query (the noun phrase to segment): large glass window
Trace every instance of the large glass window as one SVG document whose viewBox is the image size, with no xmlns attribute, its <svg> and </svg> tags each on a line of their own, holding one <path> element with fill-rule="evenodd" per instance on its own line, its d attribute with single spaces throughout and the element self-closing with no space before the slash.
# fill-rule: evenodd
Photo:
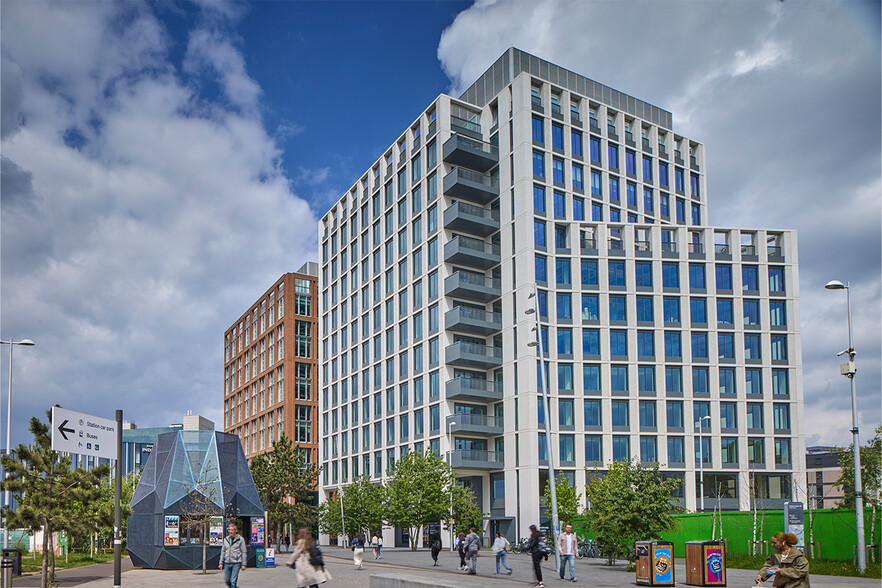
<svg viewBox="0 0 882 588">
<path fill-rule="evenodd" d="M 702 264 L 689 264 L 689 269 L 690 287 L 696 289 L 706 289 L 705 274 L 705 266 Z"/>
<path fill-rule="evenodd" d="M 652 288 L 652 266 L 651 262 L 635 262 L 635 282 L 637 287 L 643 287 Z"/>
<path fill-rule="evenodd" d="M 758 291 L 758 266 L 742 266 L 742 285 L 743 291 Z"/>
<path fill-rule="evenodd" d="M 627 356 L 627 331 L 610 330 L 610 355 Z"/>
<path fill-rule="evenodd" d="M 556 283 L 559 285 L 570 285 L 572 281 L 571 278 L 571 268 L 569 259 L 555 259 L 555 267 Z"/>
<path fill-rule="evenodd" d="M 732 290 L 732 278 L 731 265 L 725 264 L 718 264 L 715 268 L 716 287 L 718 291 L 721 290 Z"/>
<path fill-rule="evenodd" d="M 662 263 L 662 279 L 664 288 L 679 288 L 679 267 L 677 263 Z"/>
<path fill-rule="evenodd" d="M 613 436 L 613 460 L 617 462 L 622 462 L 629 461 L 631 457 L 630 454 L 629 437 L 625 436 Z"/>
<path fill-rule="evenodd" d="M 554 149 L 562 150 L 564 149 L 563 142 L 563 126 L 553 122 L 552 127 L 552 145 Z"/>
<path fill-rule="evenodd" d="M 683 419 L 683 401 L 668 401 L 666 404 L 666 423 L 668 428 L 684 428 Z"/>
<path fill-rule="evenodd" d="M 600 355 L 600 334 L 599 330 L 593 329 L 585 329 L 582 334 L 583 336 L 583 355 Z"/>
<path fill-rule="evenodd" d="M 609 286 L 625 286 L 625 263 L 622 261 L 608 261 L 609 277 Z"/>
<path fill-rule="evenodd" d="M 586 462 L 603 462 L 602 449 L 602 437 L 595 435 L 589 435 L 585 437 L 585 456 Z"/>
<path fill-rule="evenodd" d="M 653 304 L 652 297 L 648 296 L 637 296 L 636 301 L 637 320 L 644 322 L 653 322 Z"/>
<path fill-rule="evenodd" d="M 544 126 L 542 117 L 532 116 L 532 140 L 537 143 L 544 143 Z"/>
<path fill-rule="evenodd" d="M 532 160 L 533 162 L 533 175 L 540 178 L 545 178 L 545 157 L 542 152 L 534 151 Z"/>
<path fill-rule="evenodd" d="M 582 294 L 581 316 L 583 320 L 599 320 L 599 297 L 595 294 Z"/>
<path fill-rule="evenodd" d="M 611 412 L 612 426 L 625 427 L 629 426 L 629 421 L 628 400 L 613 400 L 611 404 Z"/>
<path fill-rule="evenodd" d="M 598 427 L 602 425 L 602 421 L 600 400 L 584 400 L 584 422 L 585 426 L 596 426 Z"/>
<path fill-rule="evenodd" d="M 707 324 L 707 318 L 706 299 L 702 298 L 690 298 L 690 319 L 693 324 Z"/>
<path fill-rule="evenodd" d="M 612 321 L 626 321 L 626 300 L 624 296 L 609 296 L 609 319 Z"/>
<path fill-rule="evenodd" d="M 610 368 L 610 387 L 612 391 L 619 392 L 623 392 L 628 390 L 628 381 L 627 366 L 621 365 L 612 365 Z"/>
<path fill-rule="evenodd" d="M 780 266 L 769 266 L 769 291 L 777 293 L 782 293 L 785 291 L 784 268 Z"/>
<path fill-rule="evenodd" d="M 680 303 L 679 298 L 665 297 L 663 301 L 664 322 L 669 323 L 680 323 Z"/>
</svg>

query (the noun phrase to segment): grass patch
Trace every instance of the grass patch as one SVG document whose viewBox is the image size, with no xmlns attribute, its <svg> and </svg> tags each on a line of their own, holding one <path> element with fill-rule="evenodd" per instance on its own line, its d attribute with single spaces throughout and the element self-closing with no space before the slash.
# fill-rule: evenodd
<svg viewBox="0 0 882 588">
<path fill-rule="evenodd" d="M 810 559 L 810 574 L 838 576 L 848 576 L 861 577 L 859 569 L 850 562 L 821 559 Z M 748 569 L 759 570 L 765 563 L 767 556 L 751 556 L 746 554 L 726 553 L 726 566 L 735 569 Z M 868 563 L 865 577 L 872 578 L 882 578 L 882 566 L 878 563 Z"/>
<path fill-rule="evenodd" d="M 98 553 L 91 559 L 88 553 L 73 552 L 68 555 L 68 560 L 66 563 L 64 556 L 56 556 L 55 560 L 56 570 L 67 569 L 113 561 L 113 554 Z M 23 574 L 32 573 L 39 573 L 42 568 L 42 555 L 39 553 L 35 554 L 27 553 L 23 553 L 22 562 L 22 570 Z"/>
</svg>

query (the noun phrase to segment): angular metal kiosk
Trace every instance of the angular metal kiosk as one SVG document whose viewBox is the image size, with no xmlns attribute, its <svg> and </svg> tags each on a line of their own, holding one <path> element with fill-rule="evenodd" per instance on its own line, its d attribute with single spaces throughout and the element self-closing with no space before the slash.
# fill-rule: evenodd
<svg viewBox="0 0 882 588">
<path fill-rule="evenodd" d="M 238 436 L 221 432 L 181 430 L 158 435 L 152 452 L 144 468 L 130 505 L 132 513 L 127 520 L 127 548 L 134 565 L 153 569 L 196 569 L 202 566 L 202 546 L 195 533 L 190 537 L 185 525 L 188 513 L 188 502 L 199 499 L 196 495 L 208 497 L 216 517 L 207 549 L 209 567 L 217 567 L 220 551 L 220 541 L 224 535 L 227 521 L 239 519 L 240 533 L 250 545 L 252 518 L 262 526 L 264 509 L 255 486 Z M 249 545 L 249 565 L 253 565 L 257 548 Z"/>
</svg>

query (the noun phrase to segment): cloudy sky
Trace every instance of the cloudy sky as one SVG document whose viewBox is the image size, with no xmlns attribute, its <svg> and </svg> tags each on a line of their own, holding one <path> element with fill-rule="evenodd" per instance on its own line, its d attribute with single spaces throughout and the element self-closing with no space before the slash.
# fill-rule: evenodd
<svg viewBox="0 0 882 588">
<path fill-rule="evenodd" d="M 142 427 L 176 422 L 187 409 L 221 422 L 223 332 L 276 278 L 315 258 L 316 236 L 309 228 L 438 94 L 462 91 L 508 47 L 513 45 L 673 112 L 675 130 L 706 144 L 712 225 L 798 229 L 807 444 L 846 443 L 851 418 L 847 381 L 839 375 L 836 353 L 847 346 L 845 294 L 822 289 L 828 279 L 851 280 L 863 438 L 881 422 L 882 184 L 880 180 L 880 3 L 771 1 L 733 2 L 356 2 L 63 2 L 4 0 L 2 7 L 2 218 L 0 282 L 0 336 L 34 339 L 36 347 L 15 347 L 13 442 L 26 441 L 26 420 L 54 404 L 110 418 L 117 407 Z M 3 391 L 7 384 L 8 348 L 0 350 Z"/>
</svg>

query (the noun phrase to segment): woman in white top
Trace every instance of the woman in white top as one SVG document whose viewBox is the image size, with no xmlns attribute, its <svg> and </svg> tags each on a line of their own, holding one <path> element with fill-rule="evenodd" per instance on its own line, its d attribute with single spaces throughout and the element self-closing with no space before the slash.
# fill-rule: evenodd
<svg viewBox="0 0 882 588">
<path fill-rule="evenodd" d="M 506 562 L 506 553 L 510 548 L 510 544 L 508 540 L 497 531 L 496 537 L 492 546 L 492 550 L 496 557 L 496 573 L 500 575 L 500 562 L 510 576 L 512 569 Z"/>
</svg>

